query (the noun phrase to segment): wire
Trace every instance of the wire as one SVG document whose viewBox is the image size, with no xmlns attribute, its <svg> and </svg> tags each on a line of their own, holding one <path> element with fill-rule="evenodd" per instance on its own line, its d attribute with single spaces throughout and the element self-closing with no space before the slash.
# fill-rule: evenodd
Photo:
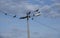
<svg viewBox="0 0 60 38">
<path fill-rule="evenodd" d="M 39 24 L 43 25 L 43 26 L 47 27 L 56 31 L 60 31 L 55 28 L 49 26 L 40 22 L 35 21 L 37 20 L 33 21 L 36 22 Z M 1 12 L 7 15 L 5 12 L 0 10 Z M 15 16 L 17 15 L 13 16 L 13 17 L 17 17 Z M 10 14 L 9 16 L 11 16 Z"/>
<path fill-rule="evenodd" d="M 35 22 L 44 26 L 54 30 L 60 32 L 58 29 L 52 27 L 47 25 L 40 22 L 37 22 L 35 19 L 34 23 Z"/>
<path fill-rule="evenodd" d="M 1 12 L 5 15 L 7 16 L 9 14 L 7 12 L 3 10 L 4 11 L 0 10 L 0 12 Z M 19 18 L 15 15 L 10 14 L 9 16 L 12 16 L 14 18 Z"/>
</svg>

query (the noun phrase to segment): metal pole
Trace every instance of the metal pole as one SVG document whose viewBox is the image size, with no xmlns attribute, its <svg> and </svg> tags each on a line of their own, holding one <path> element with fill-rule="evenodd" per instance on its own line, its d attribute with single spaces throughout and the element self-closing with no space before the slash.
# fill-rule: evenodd
<svg viewBox="0 0 60 38">
<path fill-rule="evenodd" d="M 27 16 L 27 38 L 30 38 L 30 34 L 29 23 L 29 16 Z"/>
</svg>

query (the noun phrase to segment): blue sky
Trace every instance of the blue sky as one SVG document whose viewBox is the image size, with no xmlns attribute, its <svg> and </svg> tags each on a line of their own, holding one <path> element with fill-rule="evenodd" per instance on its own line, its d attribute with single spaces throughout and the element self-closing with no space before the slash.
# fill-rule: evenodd
<svg viewBox="0 0 60 38">
<path fill-rule="evenodd" d="M 36 13 L 34 12 L 33 11 L 39 8 L 39 10 L 41 13 L 41 15 L 37 17 L 34 17 L 34 20 L 31 20 L 31 17 L 29 21 L 30 23 L 30 30 L 31 38 L 60 38 L 60 0 L 0 0 L 0 37 L 7 38 L 27 38 L 27 33 L 26 29 L 27 31 L 26 24 L 27 26 L 26 19 L 23 20 L 19 19 L 19 17 L 27 15 L 26 14 L 26 12 L 31 11 L 32 13 Z M 8 15 L 7 16 L 3 14 L 5 13 L 2 12 L 6 12 Z M 15 18 L 12 17 L 15 15 L 17 15 L 17 17 Z"/>
</svg>

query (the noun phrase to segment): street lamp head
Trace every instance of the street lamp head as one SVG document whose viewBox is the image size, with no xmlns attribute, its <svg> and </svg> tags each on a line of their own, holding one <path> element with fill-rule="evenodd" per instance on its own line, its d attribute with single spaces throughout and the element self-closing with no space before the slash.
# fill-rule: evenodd
<svg viewBox="0 0 60 38">
<path fill-rule="evenodd" d="M 30 16 L 24 16 L 26 17 L 21 17 L 18 19 L 25 19 L 29 17 L 30 19 Z"/>
<path fill-rule="evenodd" d="M 41 14 L 40 13 L 36 13 L 35 16 L 40 16 Z"/>
</svg>

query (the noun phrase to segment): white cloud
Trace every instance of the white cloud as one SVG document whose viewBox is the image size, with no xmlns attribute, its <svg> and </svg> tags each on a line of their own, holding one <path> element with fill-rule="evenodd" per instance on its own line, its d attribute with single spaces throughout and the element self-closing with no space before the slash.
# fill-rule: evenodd
<svg viewBox="0 0 60 38">
<path fill-rule="evenodd" d="M 1 31 L 0 35 L 5 38 L 16 38 L 25 37 L 26 33 L 26 31 L 22 29 L 19 29 L 15 28 L 8 31 L 2 32 Z"/>
<path fill-rule="evenodd" d="M 45 15 L 48 17 L 49 16 L 50 17 L 51 16 L 51 17 L 60 17 L 60 12 L 57 11 L 60 10 L 60 3 L 55 3 L 49 6 L 49 5 L 42 6 L 41 8 L 39 4 L 37 5 L 37 4 L 32 4 L 27 2 L 26 0 L 13 0 L 13 1 L 12 0 L 8 0 L 8 1 L 7 0 L 0 0 L 0 10 L 7 12 L 7 13 L 16 14 L 21 16 L 23 16 L 21 13 L 23 13 L 25 15 L 25 13 L 24 13 L 27 10 L 29 11 L 29 10 L 34 10 L 36 9 L 39 8 L 42 14 Z M 46 37 L 47 38 L 47 36 L 48 36 L 48 38 L 50 37 L 51 38 L 53 37 L 55 38 L 54 36 L 56 36 L 56 34 L 54 33 L 53 32 L 51 33 L 51 32 L 49 32 L 51 35 L 46 35 L 47 33 L 45 33 L 45 34 L 41 33 L 41 37 L 43 37 L 43 38 Z M 8 36 L 12 38 L 13 36 L 12 36 L 14 32 L 13 33 L 8 32 L 8 33 L 3 34 L 4 37 L 8 37 Z M 23 31 L 17 30 L 15 28 L 17 35 L 15 34 L 16 36 L 18 35 L 18 37 L 21 37 L 19 35 L 21 32 L 23 32 Z M 43 3 L 43 1 L 40 2 Z M 56 11 L 55 10 L 56 9 Z M 19 1 L 20 1 L 20 2 Z M 55 8 L 54 7 L 55 7 Z M 55 34 L 55 35 L 54 34 Z M 46 36 L 45 35 L 46 35 Z M 54 36 L 53 36 L 54 35 Z"/>
<path fill-rule="evenodd" d="M 41 8 L 41 11 L 43 15 L 49 17 L 54 17 L 52 18 L 56 17 L 60 17 L 60 3 L 55 3 L 53 4 L 49 6 L 50 5 L 45 5 L 45 6 Z"/>
<path fill-rule="evenodd" d="M 10 0 L 6 1 L 8 0 L 2 1 L 4 0 L 0 1 L 0 6 L 1 4 L 0 9 L 0 10 L 4 11 L 8 13 L 14 14 L 14 13 L 18 15 L 19 15 L 23 16 L 21 15 L 28 10 L 33 10 L 39 8 L 39 5 L 37 5 L 31 4 L 27 1 L 20 0 L 20 4 L 19 2 L 18 4 L 18 0 L 15 0 L 11 1 L 13 0 L 9 1 Z M 13 1 L 17 1 L 17 2 L 13 2 Z"/>
<path fill-rule="evenodd" d="M 60 0 L 51 0 L 55 3 L 60 3 Z"/>
</svg>

